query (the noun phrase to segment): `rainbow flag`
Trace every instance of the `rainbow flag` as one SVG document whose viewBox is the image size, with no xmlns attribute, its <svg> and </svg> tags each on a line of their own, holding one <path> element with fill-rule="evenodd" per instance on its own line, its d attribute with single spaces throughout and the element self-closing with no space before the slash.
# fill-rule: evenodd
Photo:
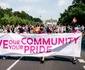
<svg viewBox="0 0 85 70">
<path fill-rule="evenodd" d="M 76 17 L 74 17 L 72 21 L 72 23 L 76 23 L 77 21 Z"/>
<path fill-rule="evenodd" d="M 37 32 L 41 30 L 40 29 L 39 27 L 35 27 L 34 30 L 35 31 Z"/>
</svg>

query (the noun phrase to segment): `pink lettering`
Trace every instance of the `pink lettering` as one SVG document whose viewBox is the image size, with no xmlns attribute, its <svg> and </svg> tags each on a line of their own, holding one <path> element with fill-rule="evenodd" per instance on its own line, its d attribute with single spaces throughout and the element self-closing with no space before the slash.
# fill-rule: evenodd
<svg viewBox="0 0 85 70">
<path fill-rule="evenodd" d="M 24 46 L 24 53 L 25 53 L 29 50 L 29 46 Z"/>
<path fill-rule="evenodd" d="M 9 44 L 12 44 L 12 40 L 9 40 Z"/>
<path fill-rule="evenodd" d="M 30 46 L 30 53 L 36 53 L 34 52 L 35 50 L 35 46 Z"/>
<path fill-rule="evenodd" d="M 33 39 L 32 38 L 28 38 L 27 41 L 27 42 L 29 45 L 33 44 Z"/>
<path fill-rule="evenodd" d="M 40 46 L 40 50 L 39 48 L 40 52 L 41 53 L 45 52 L 45 47 L 44 46 Z"/>
<path fill-rule="evenodd" d="M 22 38 L 21 43 L 25 45 L 26 44 L 25 41 L 26 43 L 26 38 Z"/>
<path fill-rule="evenodd" d="M 8 46 L 7 48 L 8 44 L 8 40 L 3 40 L 3 47 L 4 49 L 8 49 Z"/>
<path fill-rule="evenodd" d="M 71 43 L 73 38 L 71 37 L 68 38 L 69 42 L 70 43 Z"/>
<path fill-rule="evenodd" d="M 64 44 L 64 38 L 58 38 L 58 44 Z"/>
<path fill-rule="evenodd" d="M 57 43 L 57 38 L 53 39 L 52 37 L 51 41 L 52 45 L 56 45 Z"/>
<path fill-rule="evenodd" d="M 43 41 L 42 39 L 43 45 L 45 44 L 46 45 L 50 45 L 50 38 L 47 39 L 43 38 L 42 37 Z"/>
<path fill-rule="evenodd" d="M 0 40 L 0 47 L 2 43 L 2 40 Z"/>
<path fill-rule="evenodd" d="M 65 42 L 66 40 L 65 44 L 69 43 L 67 42 L 67 38 L 65 38 Z"/>
<path fill-rule="evenodd" d="M 51 52 L 51 50 L 52 46 L 47 46 L 47 52 Z"/>
<path fill-rule="evenodd" d="M 38 41 L 35 37 L 34 39 L 34 45 L 42 44 L 41 43 L 41 38 L 38 39 Z"/>
<path fill-rule="evenodd" d="M 78 38 L 74 38 L 75 45 L 77 42 Z"/>
<path fill-rule="evenodd" d="M 36 53 L 38 53 L 38 46 L 36 46 Z"/>
</svg>

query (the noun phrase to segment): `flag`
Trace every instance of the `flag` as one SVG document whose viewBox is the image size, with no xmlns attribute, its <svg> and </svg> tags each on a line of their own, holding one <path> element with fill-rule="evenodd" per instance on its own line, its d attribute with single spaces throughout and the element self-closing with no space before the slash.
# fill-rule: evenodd
<svg viewBox="0 0 85 70">
<path fill-rule="evenodd" d="M 72 23 L 76 23 L 77 21 L 76 17 L 74 17 L 72 21 Z"/>
<path fill-rule="evenodd" d="M 35 31 L 37 32 L 41 30 L 40 29 L 39 27 L 35 27 L 34 30 Z"/>
</svg>

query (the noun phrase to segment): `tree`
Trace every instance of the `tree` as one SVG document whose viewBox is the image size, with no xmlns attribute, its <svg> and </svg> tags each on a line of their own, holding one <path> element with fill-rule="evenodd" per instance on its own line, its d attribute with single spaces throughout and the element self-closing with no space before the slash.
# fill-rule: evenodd
<svg viewBox="0 0 85 70">
<path fill-rule="evenodd" d="M 6 14 L 3 15 L 5 16 L 1 18 L 2 24 L 0 25 L 4 24 L 5 25 L 10 24 L 10 20 L 8 15 Z"/>
<path fill-rule="evenodd" d="M 60 18 L 59 19 L 58 23 L 68 24 L 71 25 L 72 23 L 73 18 L 76 17 L 77 19 L 77 23 L 75 24 L 84 25 L 85 25 L 84 22 L 85 24 L 85 16 L 84 18 L 85 14 L 85 3 L 84 5 L 81 1 L 80 3 L 74 4 L 68 7 L 68 9 L 63 12 L 65 13 L 62 13 Z"/>
<path fill-rule="evenodd" d="M 8 8 L 4 9 L 4 14 L 7 14 L 9 17 L 12 16 L 12 9 L 11 8 Z"/>
<path fill-rule="evenodd" d="M 34 21 L 38 23 L 42 23 L 42 20 L 39 18 L 34 18 Z"/>
<path fill-rule="evenodd" d="M 12 24 L 17 25 L 15 24 L 19 25 L 18 24 L 20 25 L 33 24 L 33 25 L 37 23 L 37 22 L 41 23 L 41 19 L 39 18 L 34 18 L 30 15 L 23 11 L 19 12 L 20 11 L 14 11 L 13 13 L 11 8 L 2 9 L 0 6 L 0 25 L 8 25 L 6 24 L 14 25 Z"/>
<path fill-rule="evenodd" d="M 85 0 L 73 0 L 73 4 L 80 3 L 81 2 L 85 4 Z"/>
</svg>

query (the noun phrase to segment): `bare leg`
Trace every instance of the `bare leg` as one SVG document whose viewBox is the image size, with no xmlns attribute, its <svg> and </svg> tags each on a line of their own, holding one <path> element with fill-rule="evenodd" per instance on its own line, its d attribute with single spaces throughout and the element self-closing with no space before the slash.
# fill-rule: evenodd
<svg viewBox="0 0 85 70">
<path fill-rule="evenodd" d="M 44 63 L 45 59 L 45 57 L 40 57 L 41 63 Z"/>
<path fill-rule="evenodd" d="M 43 61 L 44 61 L 44 57 L 40 57 L 40 60 Z"/>
</svg>

